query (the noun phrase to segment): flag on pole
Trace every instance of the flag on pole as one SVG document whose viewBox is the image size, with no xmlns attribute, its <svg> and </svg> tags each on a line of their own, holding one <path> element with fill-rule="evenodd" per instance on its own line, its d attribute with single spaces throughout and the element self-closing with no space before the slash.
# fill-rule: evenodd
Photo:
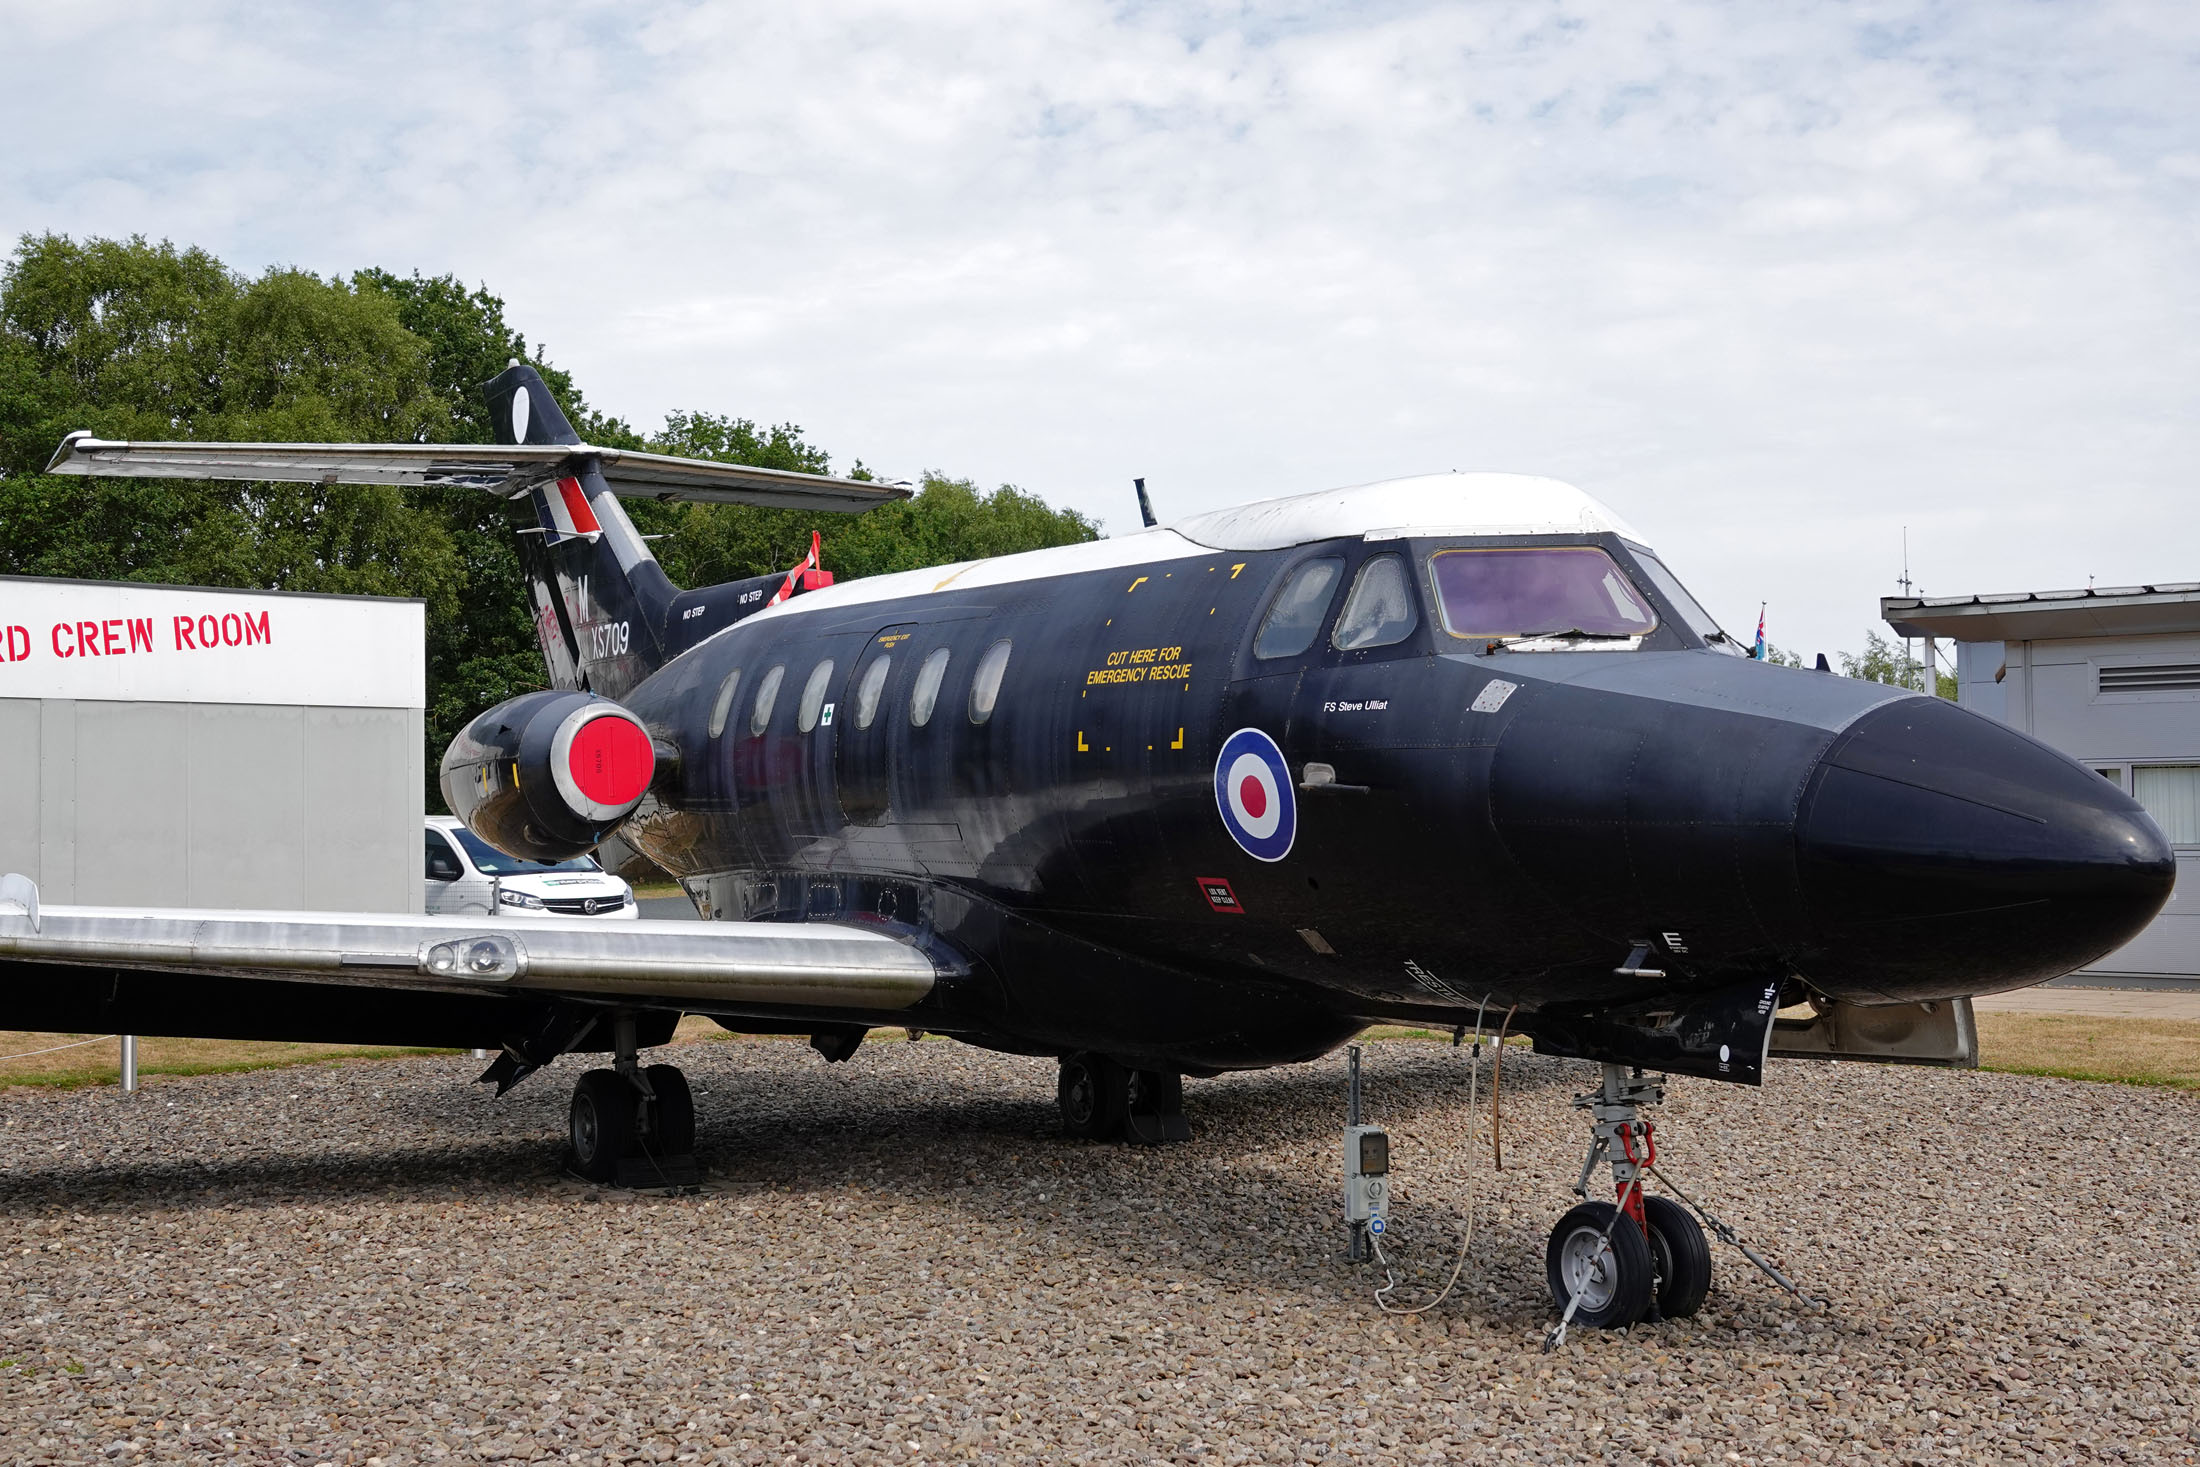
<svg viewBox="0 0 2200 1467">
<path fill-rule="evenodd" d="M 1761 603 L 1753 656 L 1757 660 L 1767 660 L 1767 646 L 1765 632 L 1765 603 Z"/>
</svg>

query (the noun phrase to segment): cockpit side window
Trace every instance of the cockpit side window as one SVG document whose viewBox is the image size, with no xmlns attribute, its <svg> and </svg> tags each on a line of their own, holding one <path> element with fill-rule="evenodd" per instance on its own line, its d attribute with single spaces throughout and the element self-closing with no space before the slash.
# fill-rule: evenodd
<svg viewBox="0 0 2200 1467">
<path fill-rule="evenodd" d="M 1532 546 L 1441 550 L 1428 557 L 1431 581 L 1446 631 L 1458 638 L 1568 636 L 1636 638 L 1649 632 L 1657 625 L 1654 609 L 1603 550 L 1594 546 Z"/>
<path fill-rule="evenodd" d="M 1394 554 L 1375 555 L 1362 566 L 1331 635 L 1331 642 L 1338 650 L 1353 651 L 1392 645 L 1410 636 L 1418 623 L 1410 580 L 1402 558 Z"/>
<path fill-rule="evenodd" d="M 1257 658 L 1268 659 L 1293 656 L 1305 652 L 1318 634 L 1343 566 L 1340 558 L 1326 557 L 1307 561 L 1292 570 L 1277 593 L 1255 639 L 1253 650 Z"/>
<path fill-rule="evenodd" d="M 1631 545 L 1638 563 L 1657 589 L 1679 614 L 1683 622 L 1714 648 L 1737 655 L 1745 655 L 1742 650 L 1662 562 L 1657 557 Z"/>
</svg>

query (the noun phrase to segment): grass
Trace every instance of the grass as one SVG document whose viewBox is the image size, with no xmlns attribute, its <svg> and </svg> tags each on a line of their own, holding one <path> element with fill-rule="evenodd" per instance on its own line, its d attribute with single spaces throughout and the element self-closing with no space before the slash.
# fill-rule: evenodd
<svg viewBox="0 0 2200 1467">
<path fill-rule="evenodd" d="M 2046 1014 L 1982 1013 L 1977 1016 L 1983 1068 L 2017 1074 L 2200 1090 L 2200 1022 Z M 139 1045 L 140 1077 L 213 1074 L 301 1065 L 459 1053 L 455 1050 L 190 1039 L 144 1038 Z M 10 1057 L 94 1036 L 64 1034 L 0 1033 L 0 1085 L 70 1087 L 119 1083 L 119 1041 L 113 1040 L 21 1059 Z M 1449 1043 L 1449 1031 L 1409 1026 L 1378 1026 L 1362 1036 L 1369 1041 L 1406 1040 Z M 743 1039 L 692 1015 L 681 1022 L 673 1043 Z M 899 1029 L 881 1029 L 871 1035 L 872 1043 L 902 1041 Z M 1510 1043 L 1528 1042 L 1516 1034 Z"/>
<path fill-rule="evenodd" d="M 361 1059 L 378 1059 L 458 1053 L 447 1049 L 147 1037 L 138 1042 L 139 1077 L 203 1075 Z M 0 1032 L 0 1086 L 25 1085 L 65 1088 L 120 1083 L 120 1042 L 115 1037 L 46 1054 L 25 1055 L 29 1051 L 68 1045 L 97 1036 L 75 1034 Z"/>
<path fill-rule="evenodd" d="M 2200 1022 L 2191 1021 L 2048 1014 L 1984 1012 L 1976 1014 L 1982 1068 L 2017 1074 L 2200 1090 Z"/>
</svg>

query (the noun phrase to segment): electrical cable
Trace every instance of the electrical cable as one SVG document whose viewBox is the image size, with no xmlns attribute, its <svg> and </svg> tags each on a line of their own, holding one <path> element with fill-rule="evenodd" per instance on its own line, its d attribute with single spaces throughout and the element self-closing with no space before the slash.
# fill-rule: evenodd
<svg viewBox="0 0 2200 1467">
<path fill-rule="evenodd" d="M 1509 1008 L 1499 1030 L 1494 1060 L 1492 1121 L 1493 1169 L 1502 1173 L 1501 1103 L 1502 1085 L 1502 1062 L 1509 1025 L 1518 1007 L 1517 1002 Z"/>
<path fill-rule="evenodd" d="M 4 1055 L 0 1055 L 0 1061 L 31 1057 L 59 1052 L 70 1049 L 101 1043 L 118 1038 L 119 1035 L 112 1034 L 48 1048 Z"/>
<path fill-rule="evenodd" d="M 1474 1237 L 1476 1214 L 1473 1175 L 1470 1170 L 1462 1212 L 1462 1230 L 1457 1254 L 1441 1290 L 1424 1303 L 1409 1307 L 1393 1305 L 1387 1297 L 1401 1285 L 1382 1247 L 1380 1234 L 1373 1234 L 1370 1239 L 1376 1260 L 1383 1268 L 1388 1281 L 1373 1292 L 1379 1310 L 1387 1314 L 1403 1316 L 1422 1314 L 1437 1307 L 1452 1294 L 1460 1278 Z M 1479 1062 L 1482 1046 L 1482 1011 L 1478 1007 L 1475 1044 L 1470 1056 L 1468 1154 L 1471 1161 L 1475 1148 L 1475 1122 L 1478 1115 L 1478 1096 Z"/>
</svg>

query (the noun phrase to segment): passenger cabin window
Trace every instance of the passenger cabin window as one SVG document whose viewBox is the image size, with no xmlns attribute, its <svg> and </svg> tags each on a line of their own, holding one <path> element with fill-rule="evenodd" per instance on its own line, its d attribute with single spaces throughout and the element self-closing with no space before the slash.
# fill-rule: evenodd
<svg viewBox="0 0 2200 1467">
<path fill-rule="evenodd" d="M 797 724 L 799 732 L 808 733 L 818 725 L 821 713 L 826 707 L 824 700 L 835 664 L 829 659 L 816 665 L 805 685 L 798 705 Z M 830 716 L 828 712 L 825 716 L 829 724 Z"/>
<path fill-rule="evenodd" d="M 1332 634 L 1332 644 L 1339 650 L 1349 651 L 1388 646 L 1406 639 L 1418 625 L 1410 580 L 1402 558 L 1394 554 L 1374 556 L 1362 566 Z"/>
<path fill-rule="evenodd" d="M 880 654 L 872 659 L 864 671 L 857 690 L 855 717 L 855 725 L 860 730 L 868 729 L 874 721 L 889 672 L 891 661 L 891 654 Z"/>
<path fill-rule="evenodd" d="M 734 668 L 724 679 L 713 703 L 708 726 L 709 736 L 714 739 L 722 735 L 738 690 L 741 672 L 739 668 Z"/>
<path fill-rule="evenodd" d="M 921 665 L 911 691 L 910 720 L 913 726 L 924 726 L 929 722 L 934 710 L 950 657 L 949 648 L 941 647 L 930 653 Z"/>
<path fill-rule="evenodd" d="M 1254 656 L 1265 659 L 1294 656 L 1310 647 L 1319 631 L 1341 571 L 1342 561 L 1335 558 L 1320 558 L 1303 563 L 1290 573 L 1271 605 L 1254 642 Z"/>
<path fill-rule="evenodd" d="M 769 725 L 784 672 L 784 665 L 773 665 L 759 682 L 749 724 L 751 736 L 761 735 Z"/>
<path fill-rule="evenodd" d="M 1638 637 L 1656 627 L 1655 612 L 1604 551 L 1591 545 L 1439 550 L 1428 559 L 1432 582 L 1446 631 L 1458 638 L 1560 636 L 1576 633 L 1593 637 Z"/>
<path fill-rule="evenodd" d="M 974 674 L 970 693 L 969 718 L 973 724 L 983 724 L 988 721 L 994 709 L 1011 650 L 1011 642 L 1005 639 L 993 643 L 983 654 Z"/>
</svg>

